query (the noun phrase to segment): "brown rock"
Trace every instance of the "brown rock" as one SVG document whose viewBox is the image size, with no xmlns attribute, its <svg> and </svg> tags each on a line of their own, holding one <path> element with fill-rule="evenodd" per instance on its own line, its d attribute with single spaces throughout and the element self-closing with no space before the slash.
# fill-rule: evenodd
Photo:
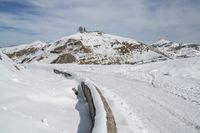
<svg viewBox="0 0 200 133">
<path fill-rule="evenodd" d="M 59 57 L 50 63 L 52 64 L 59 64 L 72 63 L 76 61 L 76 59 L 73 55 L 68 53 L 69 54 L 63 54 L 59 56 L 57 56 Z"/>
</svg>

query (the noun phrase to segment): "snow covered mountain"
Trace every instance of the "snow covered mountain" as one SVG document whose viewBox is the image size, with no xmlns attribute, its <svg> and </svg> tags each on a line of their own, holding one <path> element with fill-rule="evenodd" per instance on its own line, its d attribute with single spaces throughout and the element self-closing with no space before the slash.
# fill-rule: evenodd
<svg viewBox="0 0 200 133">
<path fill-rule="evenodd" d="M 183 58 L 192 57 L 199 56 L 200 54 L 200 44 L 186 43 L 177 43 L 169 41 L 164 39 L 160 39 L 159 41 L 153 44 L 152 43 L 152 47 L 153 47 L 159 50 L 159 51 L 168 52 L 166 53 L 171 53 L 171 55 L 173 55 L 177 58 Z"/>
<path fill-rule="evenodd" d="M 14 62 L 8 57 L 0 51 L 0 66 L 1 72 L 6 71 L 7 73 L 9 71 L 16 72 L 24 68 L 18 64 L 17 64 Z M 1 73 L 1 74 L 3 76 L 7 76 L 2 73 Z"/>
<path fill-rule="evenodd" d="M 200 45 L 196 44 L 182 44 L 170 42 L 171 41 L 161 40 L 151 45 L 147 45 L 141 42 L 132 39 L 106 34 L 102 32 L 94 31 L 96 32 L 85 32 L 77 33 L 73 35 L 62 38 L 54 42 L 48 43 L 44 43 L 40 41 L 37 41 L 31 44 L 29 44 L 7 48 L 3 48 L 2 51 L 18 63 L 42 62 L 46 63 L 59 64 L 67 63 L 90 64 L 133 64 L 153 62 L 160 60 L 174 59 L 175 58 L 184 57 L 199 56 L 200 54 L 199 49 Z"/>
<path fill-rule="evenodd" d="M 17 133 L 25 133 L 28 131 L 31 133 L 76 133 L 89 132 L 104 133 L 103 129 L 108 129 L 106 123 L 110 123 L 104 118 L 109 118 L 100 99 L 101 96 L 94 92 L 99 89 L 107 102 L 114 117 L 116 122 L 117 132 L 122 133 L 127 133 L 131 132 L 142 133 L 199 133 L 200 129 L 200 69 L 199 44 L 188 44 L 176 43 L 162 39 L 153 44 L 149 45 L 131 39 L 110 35 L 100 32 L 85 32 L 72 35 L 50 43 L 44 43 L 39 41 L 29 44 L 0 49 L 0 131 L 4 133 L 16 132 Z M 81 90 L 81 86 L 82 81 L 90 83 L 94 102 L 96 108 L 95 123 L 91 120 L 90 107 Z M 136 63 L 136 65 L 76 65 L 79 64 L 133 64 Z M 71 77 L 66 77 L 55 73 L 55 69 L 71 75 Z M 167 60 L 160 63 L 159 60 Z M 74 94 L 74 88 L 78 93 Z M 137 63 L 148 63 L 140 65 Z M 58 64 L 60 63 L 70 63 L 68 64 Z M 57 63 L 53 65 L 48 63 Z M 37 63 L 29 63 L 30 62 L 39 62 Z"/>
</svg>

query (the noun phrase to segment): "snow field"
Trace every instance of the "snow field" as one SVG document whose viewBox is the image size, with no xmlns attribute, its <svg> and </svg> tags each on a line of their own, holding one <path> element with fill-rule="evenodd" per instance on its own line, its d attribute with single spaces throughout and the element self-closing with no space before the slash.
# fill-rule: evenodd
<svg viewBox="0 0 200 133">
<path fill-rule="evenodd" d="M 103 65 L 56 65 L 59 67 L 77 73 L 83 77 L 87 77 L 93 81 L 101 90 L 103 94 L 106 98 L 113 111 L 119 132 L 138 132 L 161 133 L 198 133 L 200 129 L 200 92 L 200 70 L 200 57 L 195 57 L 193 58 L 173 60 L 140 65 L 111 65 L 107 66 Z"/>
<path fill-rule="evenodd" d="M 5 59 L 0 61 L 0 111 L 0 132 L 7 133 L 13 132 L 24 133 L 56 133 L 72 133 L 77 132 L 80 119 L 78 107 L 81 107 L 87 111 L 84 101 L 78 104 L 78 100 L 74 93 L 71 89 L 77 87 L 77 82 L 71 79 L 67 79 L 59 75 L 54 74 L 50 69 L 40 69 L 32 67 L 20 71 L 15 68 L 12 63 Z"/>
</svg>

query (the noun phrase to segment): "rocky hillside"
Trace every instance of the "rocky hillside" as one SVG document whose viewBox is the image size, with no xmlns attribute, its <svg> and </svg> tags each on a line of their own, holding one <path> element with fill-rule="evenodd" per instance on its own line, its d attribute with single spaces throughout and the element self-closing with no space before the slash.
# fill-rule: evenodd
<svg viewBox="0 0 200 133">
<path fill-rule="evenodd" d="M 42 62 L 46 63 L 59 64 L 66 63 L 89 64 L 130 64 L 154 62 L 159 60 L 163 60 L 172 59 L 179 57 L 187 57 L 196 56 L 200 55 L 199 47 L 200 45 L 194 44 L 182 44 L 174 43 L 169 41 L 161 40 L 151 45 L 147 45 L 141 42 L 132 39 L 119 37 L 120 36 L 115 36 L 103 33 L 98 31 L 92 32 L 88 32 L 84 31 L 70 36 L 64 37 L 54 42 L 48 43 L 44 43 L 39 41 L 29 44 L 18 46 L 6 48 L 2 48 L 1 50 L 12 59 L 18 63 Z"/>
<path fill-rule="evenodd" d="M 159 51 L 163 51 L 165 53 L 169 53 L 175 58 L 184 58 L 191 57 L 200 56 L 200 44 L 188 43 L 177 43 L 173 42 L 163 39 L 162 39 L 157 42 L 151 45 L 154 48 L 158 49 Z"/>
<path fill-rule="evenodd" d="M 9 71 L 16 72 L 20 71 L 20 70 L 24 69 L 21 65 L 17 64 L 14 62 L 4 54 L 0 51 L 0 63 L 1 75 L 3 75 L 5 78 L 5 76 L 10 76 L 8 75 Z M 6 75 L 5 74 L 6 72 L 8 74 Z M 2 74 L 3 72 L 4 74 Z"/>
</svg>

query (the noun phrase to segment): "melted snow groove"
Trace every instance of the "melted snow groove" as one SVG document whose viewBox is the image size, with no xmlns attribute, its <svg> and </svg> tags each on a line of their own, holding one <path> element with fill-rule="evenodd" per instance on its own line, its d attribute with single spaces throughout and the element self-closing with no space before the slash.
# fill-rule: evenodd
<svg viewBox="0 0 200 133">
<path fill-rule="evenodd" d="M 104 106 L 104 107 L 106 114 L 106 119 L 107 133 L 117 133 L 117 129 L 116 124 L 114 117 L 112 113 L 112 111 L 107 102 L 105 98 L 102 94 L 100 90 L 96 87 L 95 88 L 100 96 L 101 99 Z M 96 112 L 95 106 L 93 100 L 93 98 L 91 94 L 90 89 L 83 81 L 81 84 L 81 86 L 82 88 L 85 96 L 87 100 L 89 108 L 89 110 L 91 118 L 93 124 L 92 128 L 94 127 Z"/>
<path fill-rule="evenodd" d="M 104 105 L 105 111 L 106 109 L 107 121 L 107 129 L 108 133 L 117 133 L 117 129 L 116 124 L 114 117 L 112 113 L 112 111 L 107 102 L 105 98 L 102 94 L 100 90 L 96 87 L 97 90 L 101 98 Z"/>
</svg>

